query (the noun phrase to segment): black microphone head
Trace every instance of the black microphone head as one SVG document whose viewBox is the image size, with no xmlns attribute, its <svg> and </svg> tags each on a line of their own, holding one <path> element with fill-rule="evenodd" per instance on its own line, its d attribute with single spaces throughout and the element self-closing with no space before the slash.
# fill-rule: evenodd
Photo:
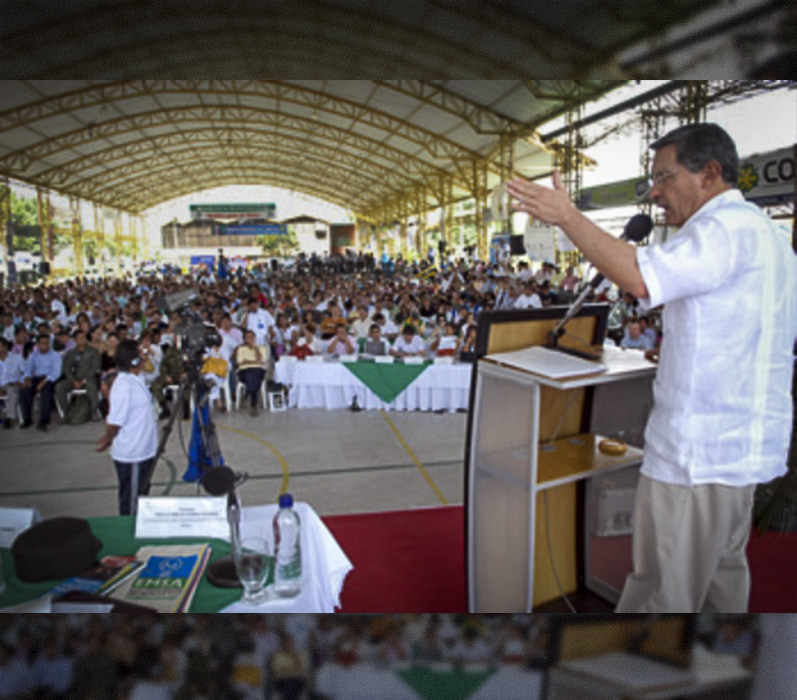
<svg viewBox="0 0 797 700">
<path fill-rule="evenodd" d="M 220 496 L 228 494 L 234 491 L 238 480 L 236 473 L 231 468 L 222 466 L 220 467 L 214 467 L 206 470 L 202 479 L 203 486 L 208 493 L 213 496 Z"/>
<path fill-rule="evenodd" d="M 632 217 L 625 225 L 623 233 L 623 238 L 629 241 L 640 242 L 649 235 L 653 227 L 653 220 L 649 215 L 640 213 Z"/>
</svg>

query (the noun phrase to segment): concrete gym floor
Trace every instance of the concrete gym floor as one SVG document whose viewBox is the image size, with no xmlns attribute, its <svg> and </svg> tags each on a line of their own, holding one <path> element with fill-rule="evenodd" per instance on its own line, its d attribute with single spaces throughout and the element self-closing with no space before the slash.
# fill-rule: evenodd
<svg viewBox="0 0 797 700">
<path fill-rule="evenodd" d="M 238 471 L 248 472 L 249 480 L 239 490 L 244 506 L 273 503 L 284 486 L 298 500 L 308 502 L 321 515 L 363 513 L 463 503 L 463 467 L 466 419 L 465 413 L 388 412 L 310 409 L 291 409 L 252 417 L 245 411 L 213 414 L 224 461 Z M 3 477 L 0 487 L 0 507 L 33 507 L 44 517 L 67 515 L 87 517 L 117 514 L 117 479 L 109 453 L 97 453 L 93 445 L 104 431 L 104 423 L 92 422 L 77 427 L 59 423 L 55 415 L 48 431 L 0 429 L 0 467 Z M 187 464 L 175 423 L 164 457 L 156 467 L 151 495 L 197 495 L 197 485 L 181 481 Z M 189 440 L 190 421 L 181 423 L 186 446 Z"/>
</svg>

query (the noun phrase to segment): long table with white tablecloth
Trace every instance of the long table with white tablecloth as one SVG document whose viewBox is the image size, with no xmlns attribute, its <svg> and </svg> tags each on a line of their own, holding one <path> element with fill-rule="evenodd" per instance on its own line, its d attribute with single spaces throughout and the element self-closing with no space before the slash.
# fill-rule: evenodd
<svg viewBox="0 0 797 700">
<path fill-rule="evenodd" d="M 373 382 L 379 382 L 379 377 L 390 380 L 391 376 L 406 373 L 407 368 L 400 364 L 352 363 L 355 367 L 349 368 L 346 363 L 335 361 L 313 362 L 280 362 L 275 363 L 274 380 L 289 387 L 289 406 L 293 408 L 315 408 L 338 409 L 351 407 L 356 397 L 358 407 L 368 410 L 392 410 L 453 411 L 467 409 L 472 365 L 468 363 L 440 364 L 429 364 L 402 390 L 392 400 L 386 401 L 380 395 L 385 396 L 385 392 Z M 353 372 L 368 369 L 376 376 L 361 379 Z"/>
<path fill-rule="evenodd" d="M 405 665 L 388 667 L 357 663 L 350 667 L 344 667 L 335 663 L 325 663 L 316 673 L 316 692 L 332 700 L 365 700 L 377 697 L 383 700 L 492 700 L 497 697 L 506 700 L 543 700 L 545 671 L 517 666 L 501 666 L 487 669 L 453 668 L 444 664 L 437 664 L 438 668 L 422 668 Z"/>
</svg>

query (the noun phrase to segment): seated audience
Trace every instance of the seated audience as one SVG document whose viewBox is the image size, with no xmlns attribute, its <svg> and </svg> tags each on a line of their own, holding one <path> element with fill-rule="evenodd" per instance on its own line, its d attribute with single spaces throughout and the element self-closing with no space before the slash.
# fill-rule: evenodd
<svg viewBox="0 0 797 700">
<path fill-rule="evenodd" d="M 413 325 L 409 324 L 402 329 L 402 333 L 395 341 L 390 351 L 392 355 L 399 357 L 425 357 L 427 352 L 426 346 L 422 339 L 417 335 L 416 329 Z"/>
<path fill-rule="evenodd" d="M 266 378 L 266 374 L 269 368 L 270 354 L 268 346 L 264 345 L 256 345 L 256 337 L 254 331 L 248 329 L 244 336 L 244 344 L 237 348 L 234 355 L 238 378 L 245 387 L 245 394 L 250 404 L 250 414 L 254 416 L 259 415 L 260 405 L 260 397 L 261 387 Z"/>
</svg>

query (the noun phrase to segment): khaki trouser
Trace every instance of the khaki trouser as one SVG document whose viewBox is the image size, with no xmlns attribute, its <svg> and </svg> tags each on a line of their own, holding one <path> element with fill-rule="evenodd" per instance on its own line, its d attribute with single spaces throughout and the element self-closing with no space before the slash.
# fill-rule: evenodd
<svg viewBox="0 0 797 700">
<path fill-rule="evenodd" d="M 755 486 L 733 487 L 711 484 L 686 487 L 660 482 L 641 476 L 637 490 L 633 544 L 634 570 L 627 578 L 615 613 L 691 613 L 706 612 L 743 613 L 747 611 L 750 578 L 746 555 L 746 547 L 751 529 Z"/>
</svg>

